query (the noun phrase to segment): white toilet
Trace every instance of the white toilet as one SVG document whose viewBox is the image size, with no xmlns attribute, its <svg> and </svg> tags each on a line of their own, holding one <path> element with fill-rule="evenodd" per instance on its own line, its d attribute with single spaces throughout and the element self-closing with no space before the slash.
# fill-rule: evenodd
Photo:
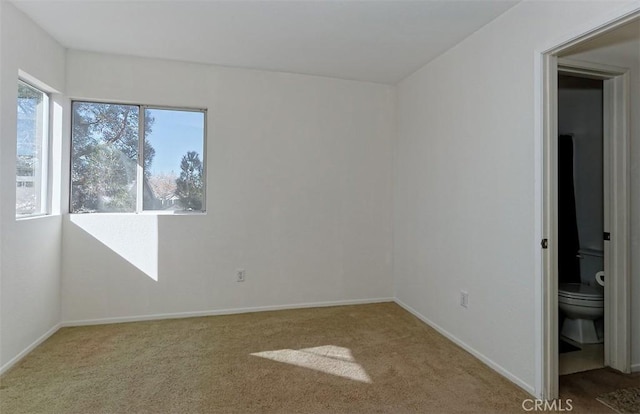
<svg viewBox="0 0 640 414">
<path fill-rule="evenodd" d="M 565 316 L 560 335 L 579 344 L 588 344 L 603 343 L 604 337 L 602 318 L 604 314 L 604 283 L 602 270 L 604 263 L 602 251 L 587 249 L 579 250 L 581 277 L 581 283 L 561 283 L 558 287 L 558 297 L 559 309 Z"/>
</svg>

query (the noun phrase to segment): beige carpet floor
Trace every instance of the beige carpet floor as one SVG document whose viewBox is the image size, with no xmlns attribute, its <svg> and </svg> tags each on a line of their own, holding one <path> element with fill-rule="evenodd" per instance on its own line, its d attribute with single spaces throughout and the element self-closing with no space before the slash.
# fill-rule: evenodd
<svg viewBox="0 0 640 414">
<path fill-rule="evenodd" d="M 0 413 L 390 413 L 520 413 L 522 401 L 530 396 L 394 303 L 377 304 L 307 309 L 69 328 L 63 328 L 36 349 L 0 379 Z"/>
</svg>

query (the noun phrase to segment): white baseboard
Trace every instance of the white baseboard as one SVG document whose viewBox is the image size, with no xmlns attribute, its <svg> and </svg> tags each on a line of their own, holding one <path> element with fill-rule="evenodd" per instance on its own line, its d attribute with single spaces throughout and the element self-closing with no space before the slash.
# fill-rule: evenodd
<svg viewBox="0 0 640 414">
<path fill-rule="evenodd" d="M 535 387 L 522 380 L 495 362 L 473 348 L 424 316 L 408 305 L 396 298 L 395 302 L 400 306 L 453 342 L 475 357 L 495 371 L 515 384 L 533 396 L 535 396 Z"/>
<path fill-rule="evenodd" d="M 65 321 L 60 324 L 63 327 L 81 326 L 120 323 L 156 320 L 211 316 L 270 311 L 319 307 L 323 307 L 353 305 L 378 303 L 387 302 L 394 302 L 394 298 L 393 297 L 383 298 L 361 299 L 294 304 L 265 306 L 202 311 L 144 315 L 125 317 L 118 317 L 83 320 L 79 320 Z"/>
<path fill-rule="evenodd" d="M 638 364 L 632 364 L 630 368 L 632 373 L 639 372 L 640 372 L 640 363 Z"/>
<path fill-rule="evenodd" d="M 1 367 L 0 368 L 0 375 L 4 374 L 23 358 L 39 345 L 59 330 L 62 324 L 57 324 L 54 326 L 44 334 L 22 351 Z"/>
</svg>

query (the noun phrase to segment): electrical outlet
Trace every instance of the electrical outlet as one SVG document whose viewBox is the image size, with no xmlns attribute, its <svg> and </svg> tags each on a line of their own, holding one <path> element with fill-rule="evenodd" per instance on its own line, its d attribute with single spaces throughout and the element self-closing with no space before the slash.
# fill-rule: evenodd
<svg viewBox="0 0 640 414">
<path fill-rule="evenodd" d="M 460 305 L 465 308 L 468 308 L 468 292 L 464 291 L 460 291 Z"/>
<path fill-rule="evenodd" d="M 244 282 L 246 274 L 244 269 L 237 269 L 236 272 L 236 281 L 239 282 Z"/>
</svg>

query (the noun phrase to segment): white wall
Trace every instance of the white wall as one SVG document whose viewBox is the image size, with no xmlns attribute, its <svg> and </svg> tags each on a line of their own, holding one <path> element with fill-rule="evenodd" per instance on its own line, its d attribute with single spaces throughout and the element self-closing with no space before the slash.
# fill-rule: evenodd
<svg viewBox="0 0 640 414">
<path fill-rule="evenodd" d="M 0 3 L 1 15 L 0 74 L 1 78 L 0 103 L 2 110 L 0 114 L 0 171 L 2 194 L 0 201 L 0 248 L 2 255 L 0 266 L 0 370 L 4 370 L 24 351 L 57 326 L 60 320 L 61 219 L 59 215 L 29 219 L 15 220 L 16 107 L 18 70 L 22 70 L 58 91 L 63 91 L 65 80 L 65 50 L 11 4 L 3 1 Z"/>
<path fill-rule="evenodd" d="M 194 64 L 69 51 L 67 65 L 68 95 L 77 98 L 208 108 L 207 215 L 71 215 L 64 218 L 63 279 L 63 321 L 77 321 L 249 308 L 346 301 L 364 301 L 393 297 L 391 262 L 392 155 L 394 128 L 394 88 L 390 86 L 299 75 L 233 69 Z M 235 282 L 235 268 L 246 269 L 246 282 Z"/>
<path fill-rule="evenodd" d="M 640 253 L 640 209 L 640 23 L 636 23 L 631 30 L 624 29 L 624 36 L 611 36 L 599 42 L 590 50 L 564 56 L 570 59 L 616 66 L 629 69 L 630 87 L 630 130 L 631 137 L 630 144 L 630 178 L 631 246 L 631 292 L 632 298 L 631 307 L 632 367 L 636 370 L 640 370 Z"/>
<path fill-rule="evenodd" d="M 630 6 L 619 2 L 522 2 L 399 84 L 397 112 L 398 122 L 394 187 L 394 272 L 396 295 L 398 300 L 530 392 L 538 392 L 537 347 L 536 292 L 539 288 L 539 241 L 536 227 L 538 207 L 535 196 L 537 188 L 535 100 L 536 54 L 591 27 L 590 21 L 602 23 L 603 16 L 615 15 L 614 8 Z M 469 309 L 459 306 L 460 289 L 469 292 Z"/>
</svg>

